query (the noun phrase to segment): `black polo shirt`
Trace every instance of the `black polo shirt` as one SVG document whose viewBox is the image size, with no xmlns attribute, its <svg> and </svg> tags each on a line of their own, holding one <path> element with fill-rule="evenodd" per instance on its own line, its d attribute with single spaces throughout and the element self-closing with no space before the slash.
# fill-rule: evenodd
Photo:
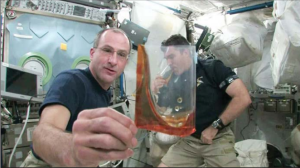
<svg viewBox="0 0 300 168">
<path fill-rule="evenodd" d="M 171 72 L 172 71 L 167 72 L 164 78 L 168 80 L 167 86 L 163 86 L 163 87 L 159 89 L 158 97 L 158 101 L 157 104 L 161 107 L 168 107 L 172 108 L 172 113 L 176 113 L 189 111 L 193 108 L 194 108 L 193 100 L 195 97 L 190 93 L 195 91 L 195 67 L 191 67 L 190 69 L 184 72 L 180 75 L 177 75 Z"/>
<path fill-rule="evenodd" d="M 235 72 L 231 69 L 227 67 L 219 60 L 208 59 L 210 60 L 198 60 L 196 71 L 196 80 L 197 85 L 196 92 L 196 134 L 201 134 L 202 131 L 212 124 L 214 120 L 218 119 L 227 106 L 231 99 L 231 98 L 225 91 L 229 84 L 224 84 L 225 80 L 232 76 L 236 76 Z"/>
</svg>

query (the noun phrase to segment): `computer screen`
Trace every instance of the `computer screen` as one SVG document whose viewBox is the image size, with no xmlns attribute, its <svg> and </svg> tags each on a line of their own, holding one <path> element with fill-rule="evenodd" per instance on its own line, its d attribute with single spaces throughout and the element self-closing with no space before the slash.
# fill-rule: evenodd
<svg viewBox="0 0 300 168">
<path fill-rule="evenodd" d="M 121 24 L 120 29 L 122 29 L 127 35 L 131 41 L 133 45 L 133 49 L 137 49 L 135 48 L 140 44 L 145 44 L 147 42 L 150 31 L 146 30 L 148 29 L 143 28 L 135 23 L 125 19 L 124 20 Z"/>
<path fill-rule="evenodd" d="M 33 74 L 28 73 L 16 70 L 8 67 L 7 69 L 6 82 L 6 92 L 8 92 L 25 95 L 30 96 L 36 96 L 37 94 L 37 76 Z"/>
<path fill-rule="evenodd" d="M 1 65 L 1 96 L 7 99 L 22 100 L 30 100 L 39 101 L 37 102 L 43 101 L 42 98 L 44 93 L 43 92 L 43 79 L 42 74 L 19 66 L 6 63 L 2 62 Z"/>
</svg>

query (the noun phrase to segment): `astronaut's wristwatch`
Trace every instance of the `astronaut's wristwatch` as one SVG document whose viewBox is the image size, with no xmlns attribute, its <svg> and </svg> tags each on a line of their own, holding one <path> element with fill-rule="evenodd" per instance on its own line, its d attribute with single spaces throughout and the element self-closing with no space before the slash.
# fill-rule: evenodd
<svg viewBox="0 0 300 168">
<path fill-rule="evenodd" d="M 219 130 L 223 129 L 225 126 L 220 118 L 216 120 L 212 123 L 212 127 Z"/>
</svg>

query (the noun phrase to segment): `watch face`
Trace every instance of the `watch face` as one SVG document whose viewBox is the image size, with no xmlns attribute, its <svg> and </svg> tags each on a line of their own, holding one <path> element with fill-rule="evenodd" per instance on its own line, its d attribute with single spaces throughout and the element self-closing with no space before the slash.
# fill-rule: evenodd
<svg viewBox="0 0 300 168">
<path fill-rule="evenodd" d="M 212 124 L 213 129 L 214 128 L 218 128 L 219 124 L 217 121 L 214 121 Z"/>
</svg>

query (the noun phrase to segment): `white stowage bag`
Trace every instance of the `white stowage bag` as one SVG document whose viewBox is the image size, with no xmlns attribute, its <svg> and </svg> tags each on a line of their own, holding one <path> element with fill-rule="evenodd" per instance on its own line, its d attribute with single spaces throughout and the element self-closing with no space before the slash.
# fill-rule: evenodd
<svg viewBox="0 0 300 168">
<path fill-rule="evenodd" d="M 159 132 L 153 132 L 152 130 L 153 136 L 153 140 L 157 142 L 158 144 L 163 145 L 169 145 L 174 144 L 181 138 L 178 136 L 170 135 Z"/>
<path fill-rule="evenodd" d="M 272 13 L 273 17 L 277 19 L 280 18 L 283 13 L 285 9 L 286 3 L 287 1 L 278 0 L 274 0 L 273 7 L 273 11 Z"/>
<path fill-rule="evenodd" d="M 276 15 L 278 20 L 276 27 L 274 36 L 273 41 L 271 47 L 271 55 L 272 59 L 271 61 L 272 75 L 274 82 L 274 86 L 281 84 L 287 83 L 294 84 L 300 84 L 300 78 L 298 77 L 300 72 L 300 12 L 300 1 L 286 1 L 281 9 L 283 10 Z M 280 4 L 279 1 L 276 3 Z"/>
<path fill-rule="evenodd" d="M 272 71 L 270 65 L 271 60 L 270 49 L 274 33 L 273 32 L 269 32 L 264 41 L 264 46 L 262 60 L 254 63 L 253 64 L 251 68 L 251 77 L 254 83 L 258 86 L 262 88 L 264 88 L 268 90 L 273 90 L 274 88 L 274 84 L 272 76 Z"/>
<path fill-rule="evenodd" d="M 253 20 L 249 19 L 245 19 L 245 20 L 234 22 L 221 29 L 221 31 L 216 34 L 214 39 L 211 45 L 210 50 L 216 57 L 216 58 L 220 60 L 227 66 L 232 68 L 236 68 L 244 66 L 257 61 L 261 60 L 263 52 L 263 42 L 264 38 L 267 33 L 267 29 L 263 25 L 258 23 L 258 21 Z"/>
<path fill-rule="evenodd" d="M 257 140 L 249 139 L 247 140 L 241 141 L 236 143 L 235 145 L 235 149 L 238 153 L 240 155 L 236 158 L 239 160 L 241 167 L 267 167 L 269 166 L 267 158 L 267 145 L 266 141 L 261 140 Z"/>
<path fill-rule="evenodd" d="M 300 124 L 298 124 L 293 130 L 291 134 L 291 142 L 292 148 L 291 153 L 292 159 L 296 165 L 300 166 Z"/>
</svg>

